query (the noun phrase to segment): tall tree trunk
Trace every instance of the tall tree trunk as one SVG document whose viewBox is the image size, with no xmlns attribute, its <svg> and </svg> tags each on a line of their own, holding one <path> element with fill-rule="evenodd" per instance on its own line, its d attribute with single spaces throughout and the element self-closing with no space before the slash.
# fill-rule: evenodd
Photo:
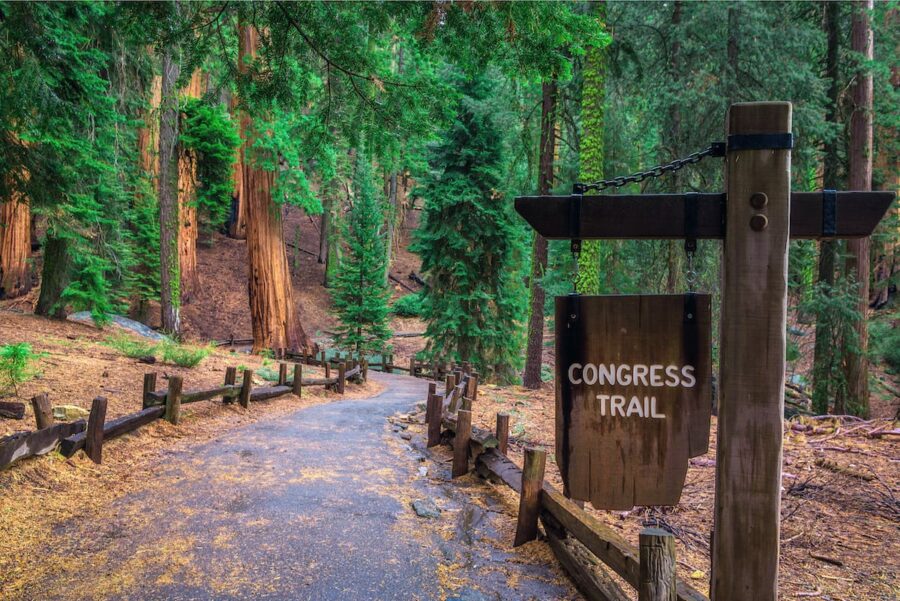
<svg viewBox="0 0 900 601">
<path fill-rule="evenodd" d="M 161 101 L 161 90 L 162 80 L 161 76 L 154 75 L 151 83 L 149 105 L 144 113 L 142 126 L 137 131 L 137 143 L 140 167 L 143 172 L 150 181 L 154 180 L 158 175 L 159 165 L 158 155 L 159 143 L 159 120 L 157 116 Z M 133 305 L 132 312 L 134 318 L 143 323 L 148 323 L 150 319 L 150 310 L 149 299 L 141 293 Z M 134 204 L 155 202 L 155 198 L 142 198 L 136 195 L 133 200 Z M 135 268 L 146 274 L 150 271 L 144 264 Z M 152 48 L 147 51 L 152 52 Z"/>
<path fill-rule="evenodd" d="M 545 293 L 542 283 L 542 279 L 546 270 L 548 257 L 548 244 L 546 239 L 536 232 L 533 239 L 532 266 L 530 280 L 530 313 L 525 367 L 523 374 L 523 385 L 530 389 L 538 389 L 541 385 L 541 374 L 543 345 Z M 553 171 L 556 141 L 555 127 L 558 87 L 555 79 L 542 84 L 542 99 L 538 195 L 545 195 L 550 193 L 553 183 Z"/>
<path fill-rule="evenodd" d="M 319 247 L 317 261 L 320 264 L 325 264 L 327 259 L 328 239 L 329 216 L 331 199 L 331 195 L 327 190 L 323 190 L 323 210 L 319 222 Z"/>
<path fill-rule="evenodd" d="M 179 256 L 180 220 L 178 198 L 178 176 L 177 129 L 178 119 L 176 82 L 179 76 L 180 68 L 179 62 L 174 53 L 174 49 L 170 47 L 165 50 L 162 60 L 162 72 L 159 141 L 159 166 L 158 195 L 160 218 L 160 263 L 161 319 L 162 331 L 178 336 L 181 330 L 180 316 L 181 296 L 180 290 L 181 274 Z"/>
<path fill-rule="evenodd" d="M 0 203 L 0 299 L 18 297 L 28 292 L 31 287 L 31 277 L 28 261 L 31 249 L 31 223 L 28 199 L 16 192 L 11 199 Z"/>
<path fill-rule="evenodd" d="M 813 410 L 821 415 L 827 413 L 832 395 L 834 391 L 831 385 L 833 378 L 832 367 L 835 363 L 834 329 L 832 325 L 830 311 L 820 311 L 816 318 L 816 325 L 813 370 Z M 840 87 L 838 65 L 840 30 L 840 3 L 827 1 L 824 4 L 827 43 L 825 77 L 830 80 L 829 91 L 829 104 L 826 114 L 826 122 L 837 124 Z M 830 294 L 830 290 L 835 282 L 835 274 L 837 247 L 835 242 L 830 240 L 822 240 L 819 247 L 818 272 L 818 282 L 825 285 L 826 293 Z M 835 189 L 839 188 L 840 164 L 837 139 L 833 137 L 825 140 L 824 151 L 823 187 L 827 189 Z"/>
<path fill-rule="evenodd" d="M 582 101 L 582 117 L 583 131 L 580 143 L 580 181 L 588 183 L 602 179 L 604 156 L 605 85 L 607 72 L 606 51 L 601 48 L 588 48 L 584 69 Z M 600 294 L 600 267 L 602 248 L 600 240 L 592 240 L 583 242 L 578 260 L 575 285 L 577 292 L 583 294 Z M 599 27 L 605 27 L 606 3 L 600 2 L 593 5 Z"/>
<path fill-rule="evenodd" d="M 44 246 L 40 293 L 34 312 L 38 315 L 61 318 L 65 316 L 65 309 L 61 302 L 61 297 L 70 280 L 72 263 L 67 238 L 57 237 L 51 227 L 46 233 Z"/>
<path fill-rule="evenodd" d="M 390 174 L 388 181 L 388 204 L 386 220 L 386 238 L 385 253 L 386 255 L 384 279 L 387 286 L 389 279 L 394 239 L 395 228 L 399 211 L 398 206 L 398 173 L 395 171 Z"/>
<path fill-rule="evenodd" d="M 307 339 L 299 323 L 294 305 L 292 285 L 284 239 L 281 208 L 271 199 L 275 173 L 257 168 L 245 160 L 243 164 L 243 189 L 246 195 L 247 241 L 249 264 L 249 295 L 253 334 L 253 352 L 260 352 L 266 349 L 307 349 Z M 244 74 L 247 70 L 247 59 L 255 57 L 259 42 L 257 29 L 243 24 L 239 26 L 239 47 L 238 68 Z M 249 116 L 245 114 L 241 120 L 245 156 L 249 152 L 255 137 Z"/>
<path fill-rule="evenodd" d="M 869 238 L 847 240 L 848 257 L 846 264 L 847 275 L 855 280 L 859 286 L 857 308 L 861 318 L 856 325 L 858 340 L 858 352 L 845 348 L 845 361 L 849 408 L 857 409 L 860 415 L 869 416 L 868 364 L 866 356 L 868 345 L 867 321 L 869 290 Z M 872 113 L 873 99 L 873 80 L 869 64 L 864 64 L 857 71 L 852 90 L 853 110 L 850 121 L 849 160 L 849 187 L 853 190 L 870 190 L 872 181 L 873 125 Z M 870 21 L 870 13 L 873 9 L 873 0 L 864 0 L 854 3 L 851 33 L 851 48 L 867 63 L 873 60 L 873 33 Z"/>
<path fill-rule="evenodd" d="M 194 153 L 185 149 L 178 143 L 178 198 L 180 231 L 179 236 L 179 258 L 181 273 L 181 303 L 189 303 L 200 286 L 197 264 L 198 219 L 195 201 L 196 193 L 196 157 Z M 189 84 L 181 91 L 181 95 L 191 98 L 199 98 L 202 94 L 203 73 L 197 68 L 192 74 Z"/>
<path fill-rule="evenodd" d="M 235 152 L 235 161 L 232 170 L 234 186 L 232 202 L 232 212 L 229 223 L 228 232 L 229 237 L 236 239 L 246 239 L 246 202 L 243 187 L 243 153 L 244 141 L 242 137 L 241 142 Z M 231 99 L 231 112 L 234 119 L 238 119 L 238 99 L 235 94 Z M 242 127 L 241 134 L 243 136 L 244 132 Z"/>
</svg>

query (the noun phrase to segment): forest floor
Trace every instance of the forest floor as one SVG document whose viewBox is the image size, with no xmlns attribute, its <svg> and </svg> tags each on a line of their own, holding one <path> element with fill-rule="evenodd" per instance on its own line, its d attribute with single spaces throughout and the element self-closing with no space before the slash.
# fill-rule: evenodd
<svg viewBox="0 0 900 601">
<path fill-rule="evenodd" d="M 535 599 L 566 601 L 580 598 L 541 541 L 512 549 L 515 507 L 469 476 L 450 483 L 449 461 L 428 462 L 421 434 L 413 436 L 390 422 L 396 412 L 407 414 L 425 394 L 427 382 L 409 377 L 374 374 L 384 391 L 368 398 L 323 404 L 306 401 L 300 410 L 295 398 L 286 412 L 259 411 L 266 418 L 206 437 L 187 436 L 161 453 L 144 450 L 148 438 L 171 436 L 165 423 L 145 429 L 134 439 L 104 448 L 104 464 L 46 459 L 27 463 L 3 498 L 0 562 L 0 595 L 5 599 L 301 599 L 318 600 L 435 599 L 528 601 Z M 86 495 L 72 480 L 91 482 L 95 491 Z"/>
<path fill-rule="evenodd" d="M 782 503 L 780 586 L 782 599 L 804 598 L 837 601 L 894 601 L 900 597 L 900 539 L 897 526 L 900 521 L 900 441 L 897 436 L 879 436 L 878 432 L 894 428 L 892 419 L 877 419 L 865 422 L 799 418 L 785 422 Z M 635 546 L 642 526 L 659 524 L 676 534 L 679 576 L 704 592 L 708 591 L 709 569 L 709 534 L 712 530 L 716 456 L 716 420 L 713 416 L 709 454 L 691 460 L 680 504 L 674 507 L 640 508 L 622 512 L 587 510 L 617 530 Z M 538 391 L 480 384 L 473 419 L 476 425 L 493 431 L 497 411 L 510 413 L 510 457 L 521 467 L 523 449 L 527 444 L 548 448 L 547 480 L 561 491 L 561 481 L 554 453 L 554 391 L 550 384 Z"/>
</svg>

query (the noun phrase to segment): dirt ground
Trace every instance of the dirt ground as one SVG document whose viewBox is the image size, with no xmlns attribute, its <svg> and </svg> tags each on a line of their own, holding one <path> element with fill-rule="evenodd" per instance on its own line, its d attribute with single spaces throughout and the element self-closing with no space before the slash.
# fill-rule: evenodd
<svg viewBox="0 0 900 601">
<path fill-rule="evenodd" d="M 211 401 L 183 405 L 181 422 L 177 427 L 160 420 L 104 445 L 102 466 L 94 465 L 80 452 L 68 460 L 55 453 L 20 461 L 0 473 L 0 599 L 19 590 L 25 581 L 57 568 L 35 553 L 38 546 L 55 528 L 91 514 L 94 507 L 143 488 L 164 463 L 168 453 L 218 437 L 241 425 L 342 397 L 319 387 L 308 387 L 300 399 L 292 395 L 253 404 L 246 410 L 237 405 Z M 182 375 L 185 388 L 200 388 L 221 385 L 227 365 L 255 369 L 275 366 L 263 358 L 219 350 L 191 369 L 167 365 L 144 365 L 103 343 L 112 333 L 76 323 L 58 321 L 0 310 L 0 341 L 30 342 L 34 350 L 48 354 L 39 362 L 40 376 L 19 386 L 18 401 L 26 402 L 33 395 L 48 391 L 52 405 L 66 404 L 89 408 L 93 397 L 100 395 L 108 398 L 107 420 L 141 409 L 142 374 L 151 370 L 158 373 L 158 388 L 164 388 L 167 375 Z M 28 405 L 25 420 L 0 419 L 0 437 L 19 430 L 34 430 L 34 418 Z M 359 398 L 374 395 L 381 387 L 371 381 L 363 385 L 348 385 L 346 397 Z M 304 376 L 321 376 L 321 369 L 304 365 Z M 258 378 L 256 385 L 266 384 Z"/>
<path fill-rule="evenodd" d="M 894 601 L 900 597 L 900 540 L 897 533 L 900 522 L 900 439 L 896 436 L 878 436 L 878 432 L 896 427 L 890 419 L 863 421 L 815 420 L 804 418 L 785 422 L 783 478 L 780 586 L 782 599 L 800 598 L 839 601 Z M 709 536 L 713 523 L 716 423 L 713 417 L 709 454 L 691 460 L 680 505 L 674 507 L 638 508 L 620 513 L 587 509 L 598 518 L 616 529 L 636 547 L 640 528 L 658 524 L 676 533 L 679 576 L 703 592 L 708 592 L 709 568 Z M 479 399 L 474 405 L 474 424 L 493 431 L 497 412 L 510 412 L 511 458 L 521 466 L 523 448 L 532 444 L 548 449 L 547 480 L 561 490 L 561 482 L 554 452 L 554 393 L 550 385 L 537 392 L 518 387 L 501 387 L 479 384 Z"/>
</svg>

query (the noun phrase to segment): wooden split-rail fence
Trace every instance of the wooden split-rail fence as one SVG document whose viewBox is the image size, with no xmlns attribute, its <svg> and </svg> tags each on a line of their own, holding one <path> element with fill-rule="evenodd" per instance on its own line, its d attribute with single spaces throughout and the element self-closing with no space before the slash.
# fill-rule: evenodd
<svg viewBox="0 0 900 601">
<path fill-rule="evenodd" d="M 623 537 L 544 481 L 546 450 L 526 446 L 524 450 L 524 465 L 521 469 L 507 457 L 509 441 L 509 414 L 497 413 L 495 431 L 491 432 L 474 426 L 472 407 L 477 398 L 478 377 L 476 373 L 458 368 L 445 376 L 443 392 L 437 392 L 438 383 L 430 383 L 426 406 L 427 447 L 433 447 L 448 439 L 453 449 L 452 474 L 454 478 L 467 474 L 472 466 L 478 474 L 494 482 L 505 484 L 520 494 L 520 500 L 514 544 L 518 546 L 537 538 L 538 522 L 542 523 L 549 545 L 561 564 L 584 595 L 591 601 L 625 601 L 631 597 L 609 576 L 608 569 L 638 591 L 638 601 L 708 601 L 707 597 L 677 577 L 674 536 L 668 531 L 658 528 L 645 528 L 640 534 L 638 547 L 631 546 Z"/>
<path fill-rule="evenodd" d="M 48 453 L 58 447 L 62 456 L 71 457 L 82 448 L 95 463 L 102 462 L 102 447 L 104 442 L 135 430 L 158 419 L 164 419 L 175 425 L 179 424 L 182 405 L 201 401 L 221 399 L 224 404 L 236 402 L 248 409 L 251 403 L 276 398 L 289 394 L 300 396 L 304 387 L 322 386 L 343 394 L 348 381 L 362 382 L 366 379 L 368 366 L 362 361 L 325 362 L 325 378 L 302 378 L 302 363 L 294 363 L 292 378 L 288 378 L 288 364 L 280 363 L 277 383 L 272 386 L 252 387 L 253 370 L 244 370 L 242 382 L 237 384 L 237 368 L 227 367 L 223 386 L 207 389 L 184 389 L 182 376 L 169 376 L 167 390 L 157 390 L 157 373 L 144 374 L 142 391 L 143 407 L 140 411 L 111 420 L 106 420 L 107 398 L 100 396 L 93 399 L 88 419 L 55 424 L 47 393 L 36 396 L 31 400 L 38 430 L 17 433 L 0 439 L 0 469 L 4 469 L 20 459 Z"/>
</svg>

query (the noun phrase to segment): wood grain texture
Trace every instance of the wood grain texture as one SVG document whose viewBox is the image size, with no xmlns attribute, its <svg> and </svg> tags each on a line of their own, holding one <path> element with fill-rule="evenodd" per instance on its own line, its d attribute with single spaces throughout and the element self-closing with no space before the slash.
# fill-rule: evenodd
<svg viewBox="0 0 900 601">
<path fill-rule="evenodd" d="M 546 451 L 538 448 L 526 448 L 524 454 L 524 464 L 521 481 L 520 498 L 516 532 L 514 540 L 514 547 L 536 539 L 538 530 L 538 519 L 541 507 L 541 500 L 546 459 Z"/>
<path fill-rule="evenodd" d="M 571 500 L 566 498 L 550 484 L 545 483 L 542 497 L 543 517 L 550 516 L 563 528 L 581 543 L 602 562 L 630 585 L 637 588 L 639 581 L 639 564 L 638 549 L 630 545 L 617 531 L 586 512 Z M 510 460 L 495 449 L 489 449 L 477 457 L 476 468 L 479 474 L 495 482 L 503 483 L 515 491 L 521 490 L 522 470 Z M 677 601 L 709 601 L 706 597 L 686 582 L 677 580 Z"/>
<path fill-rule="evenodd" d="M 224 383 L 225 386 L 229 388 L 235 386 L 237 373 L 236 367 L 230 366 L 226 368 L 226 373 Z M 234 394 L 224 394 L 222 397 L 222 402 L 226 404 L 234 401 Z"/>
<path fill-rule="evenodd" d="M 181 409 L 181 398 L 183 382 L 182 377 L 178 376 L 171 376 L 169 379 L 169 385 L 165 402 L 165 419 L 174 425 L 179 424 Z"/>
<path fill-rule="evenodd" d="M 729 153 L 726 159 L 726 180 L 729 199 L 724 258 L 724 277 L 720 361 L 720 396 L 718 426 L 715 515 L 712 555 L 712 599 L 718 601 L 776 601 L 779 552 L 783 406 L 787 289 L 788 228 L 790 217 L 790 150 L 744 150 Z M 791 131 L 791 107 L 790 103 L 740 103 L 731 107 L 728 117 L 728 134 L 778 133 Z M 765 213 L 769 225 L 762 231 L 751 230 L 749 220 L 757 212 Z M 757 211 L 748 203 L 752 193 L 765 193 L 769 200 L 763 211 Z"/>
<path fill-rule="evenodd" d="M 64 439 L 85 429 L 86 423 L 83 419 L 78 421 L 58 424 L 41 430 L 17 433 L 0 439 L 0 469 L 4 469 L 16 461 L 25 458 L 50 452 Z"/>
<path fill-rule="evenodd" d="M 693 321 L 685 323 L 686 299 L 681 295 L 601 296 L 569 296 L 556 299 L 556 455 L 567 497 L 590 502 L 597 509 L 627 510 L 637 505 L 673 505 L 679 502 L 689 459 L 708 451 L 711 405 L 711 318 L 709 295 L 696 294 Z M 677 368 L 679 385 L 664 385 L 670 378 L 663 368 L 656 371 L 656 379 L 648 372 L 637 382 L 613 384 L 593 377 L 594 371 L 577 367 L 572 373 L 576 383 L 569 382 L 571 366 L 628 366 L 621 376 L 633 380 L 639 372 L 634 365 Z M 629 407 L 636 396 L 643 412 L 666 417 L 656 418 L 636 414 L 612 415 L 611 398 L 603 399 L 599 395 L 623 397 Z M 685 386 L 681 370 L 686 366 L 693 366 L 694 386 Z"/>
<path fill-rule="evenodd" d="M 103 397 L 97 397 L 92 400 L 92 405 L 85 433 L 85 444 L 84 449 L 86 454 L 95 464 L 102 464 L 102 448 L 104 437 L 104 429 L 107 406 L 107 399 Z"/>
<path fill-rule="evenodd" d="M 465 475 L 468 471 L 469 445 L 471 436 L 472 422 L 472 415 L 471 411 L 459 410 L 457 416 L 457 420 L 453 445 L 452 477 L 455 478 Z"/>
<path fill-rule="evenodd" d="M 145 409 L 153 404 L 149 395 L 156 391 L 157 379 L 157 374 L 154 372 L 144 373 L 142 396 L 142 405 Z"/>
<path fill-rule="evenodd" d="M 298 398 L 302 396 L 302 364 L 295 364 L 293 374 L 292 387 L 292 391 Z"/>
<path fill-rule="evenodd" d="M 427 446 L 429 448 L 436 446 L 440 443 L 441 435 L 441 416 L 443 405 L 443 395 L 439 395 L 433 392 L 434 388 L 430 387 L 432 392 L 428 396 L 426 408 Z"/>
<path fill-rule="evenodd" d="M 31 402 L 35 417 L 36 423 L 36 427 L 38 430 L 52 426 L 54 422 L 51 405 L 47 393 L 42 393 L 31 398 Z"/>
<path fill-rule="evenodd" d="M 8 402 L 0 401 L 0 417 L 20 420 L 24 418 L 25 414 L 25 406 L 23 403 L 15 402 Z"/>
<path fill-rule="evenodd" d="M 582 200 L 581 239 L 683 239 L 685 235 L 685 203 L 683 194 L 585 195 Z M 791 203 L 790 236 L 795 239 L 858 238 L 870 235 L 892 204 L 896 194 L 891 191 L 847 191 L 836 193 L 836 232 L 832 235 L 823 234 L 823 198 L 821 192 L 795 192 L 790 195 Z M 570 196 L 535 196 L 515 198 L 516 211 L 539 233 L 549 239 L 569 239 L 571 235 L 570 222 Z M 695 197 L 698 215 L 696 233 L 698 239 L 721 239 L 725 237 L 725 195 L 720 193 L 703 193 Z"/>
<path fill-rule="evenodd" d="M 496 416 L 496 424 L 495 435 L 498 440 L 498 451 L 504 455 L 507 455 L 509 430 L 509 414 L 505 413 L 498 413 Z"/>
<path fill-rule="evenodd" d="M 644 528 L 639 535 L 640 579 L 638 590 L 638 601 L 676 601 L 676 573 L 675 538 L 670 532 L 657 528 Z"/>
<path fill-rule="evenodd" d="M 239 395 L 239 404 L 246 409 L 249 407 L 252 386 L 253 370 L 246 369 L 248 370 L 244 370 L 242 383 Z"/>
</svg>

